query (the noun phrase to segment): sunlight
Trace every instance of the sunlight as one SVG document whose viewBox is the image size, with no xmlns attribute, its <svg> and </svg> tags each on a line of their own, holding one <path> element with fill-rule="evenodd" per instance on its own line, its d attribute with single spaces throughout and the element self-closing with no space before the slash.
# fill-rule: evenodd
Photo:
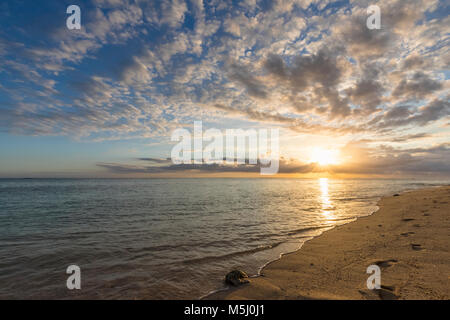
<svg viewBox="0 0 450 320">
<path fill-rule="evenodd" d="M 322 166 L 327 165 L 337 164 L 339 162 L 338 157 L 338 153 L 336 150 L 332 150 L 320 148 L 315 148 L 312 153 L 310 160 L 310 162 L 315 163 L 317 163 Z"/>
<path fill-rule="evenodd" d="M 328 189 L 328 178 L 320 178 L 319 181 L 321 196 L 320 195 L 322 206 L 322 213 L 326 218 L 327 220 L 331 220 L 335 217 L 332 211 L 333 207 L 332 203 L 330 200 Z"/>
<path fill-rule="evenodd" d="M 331 204 L 329 199 L 328 188 L 328 178 L 320 178 L 319 181 L 321 192 L 322 205 L 328 206 Z"/>
</svg>

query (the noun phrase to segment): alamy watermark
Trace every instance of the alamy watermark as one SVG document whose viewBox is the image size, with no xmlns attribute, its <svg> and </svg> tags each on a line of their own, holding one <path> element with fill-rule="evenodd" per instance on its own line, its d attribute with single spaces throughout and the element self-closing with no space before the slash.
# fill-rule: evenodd
<svg viewBox="0 0 450 320">
<path fill-rule="evenodd" d="M 371 274 L 366 281 L 367 287 L 369 290 L 380 289 L 381 287 L 381 270 L 379 266 L 377 265 L 371 265 L 367 268 L 366 273 Z"/>
<path fill-rule="evenodd" d="M 232 166 L 235 165 L 260 165 L 260 173 L 263 175 L 273 175 L 278 173 L 279 165 L 279 129 L 261 129 L 257 130 L 251 129 L 246 130 L 240 129 L 226 129 L 224 134 L 221 130 L 215 128 L 211 128 L 203 132 L 202 121 L 195 121 L 193 136 L 189 130 L 182 128 L 176 129 L 172 134 L 171 141 L 180 141 L 172 148 L 171 155 L 171 159 L 174 164 L 216 164 Z M 204 142 L 208 143 L 204 148 Z"/>
<path fill-rule="evenodd" d="M 79 266 L 75 265 L 71 265 L 67 267 L 66 272 L 68 274 L 70 274 L 66 282 L 66 285 L 69 290 L 77 289 L 77 290 L 81 289 L 81 270 Z"/>
<path fill-rule="evenodd" d="M 381 27 L 381 14 L 380 7 L 376 5 L 372 5 L 367 8 L 367 14 L 370 15 L 367 19 L 366 21 L 366 25 L 368 29 L 372 30 L 377 29 L 378 31 Z"/>
<path fill-rule="evenodd" d="M 66 25 L 69 30 L 77 29 L 77 30 L 81 29 L 81 11 L 79 6 L 75 5 L 71 5 L 67 7 L 66 12 L 66 13 L 71 15 L 66 19 Z"/>
</svg>

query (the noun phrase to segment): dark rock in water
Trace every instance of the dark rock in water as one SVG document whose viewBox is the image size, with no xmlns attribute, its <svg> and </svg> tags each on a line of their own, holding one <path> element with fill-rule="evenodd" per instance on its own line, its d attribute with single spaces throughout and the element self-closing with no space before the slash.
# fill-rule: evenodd
<svg viewBox="0 0 450 320">
<path fill-rule="evenodd" d="M 225 283 L 230 284 L 234 286 L 236 286 L 250 282 L 245 278 L 248 278 L 247 274 L 245 272 L 238 270 L 234 270 L 230 272 L 225 276 Z"/>
<path fill-rule="evenodd" d="M 392 196 L 396 197 L 401 196 L 399 194 L 395 194 Z"/>
</svg>

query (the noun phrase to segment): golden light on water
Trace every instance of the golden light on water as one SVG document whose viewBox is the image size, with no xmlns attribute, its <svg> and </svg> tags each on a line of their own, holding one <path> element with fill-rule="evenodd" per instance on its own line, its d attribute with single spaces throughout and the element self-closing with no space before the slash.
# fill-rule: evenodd
<svg viewBox="0 0 450 320">
<path fill-rule="evenodd" d="M 320 178 L 319 181 L 321 195 L 320 193 L 320 199 L 322 208 L 321 212 L 327 220 L 331 220 L 335 217 L 332 210 L 334 207 L 330 199 L 328 188 L 329 181 L 328 178 Z"/>
</svg>

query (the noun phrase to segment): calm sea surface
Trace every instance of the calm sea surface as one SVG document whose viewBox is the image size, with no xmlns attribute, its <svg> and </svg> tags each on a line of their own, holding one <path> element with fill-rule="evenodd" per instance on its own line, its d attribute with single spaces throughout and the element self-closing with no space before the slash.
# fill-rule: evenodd
<svg viewBox="0 0 450 320">
<path fill-rule="evenodd" d="M 410 189 L 440 184 L 432 181 L 380 180 L 343 180 L 321 179 L 314 180 L 278 179 L 83 179 L 54 179 L 12 180 L 0 180 L 0 298 L 42 298 L 59 299 L 78 298 L 111 299 L 169 299 L 198 298 L 213 290 L 223 288 L 222 279 L 227 272 L 234 268 L 242 269 L 252 275 L 256 275 L 263 265 L 285 253 L 298 249 L 306 241 L 335 226 L 372 213 L 379 197 Z M 66 287 L 66 268 L 73 263 L 81 268 L 81 290 L 69 291 Z"/>
</svg>

